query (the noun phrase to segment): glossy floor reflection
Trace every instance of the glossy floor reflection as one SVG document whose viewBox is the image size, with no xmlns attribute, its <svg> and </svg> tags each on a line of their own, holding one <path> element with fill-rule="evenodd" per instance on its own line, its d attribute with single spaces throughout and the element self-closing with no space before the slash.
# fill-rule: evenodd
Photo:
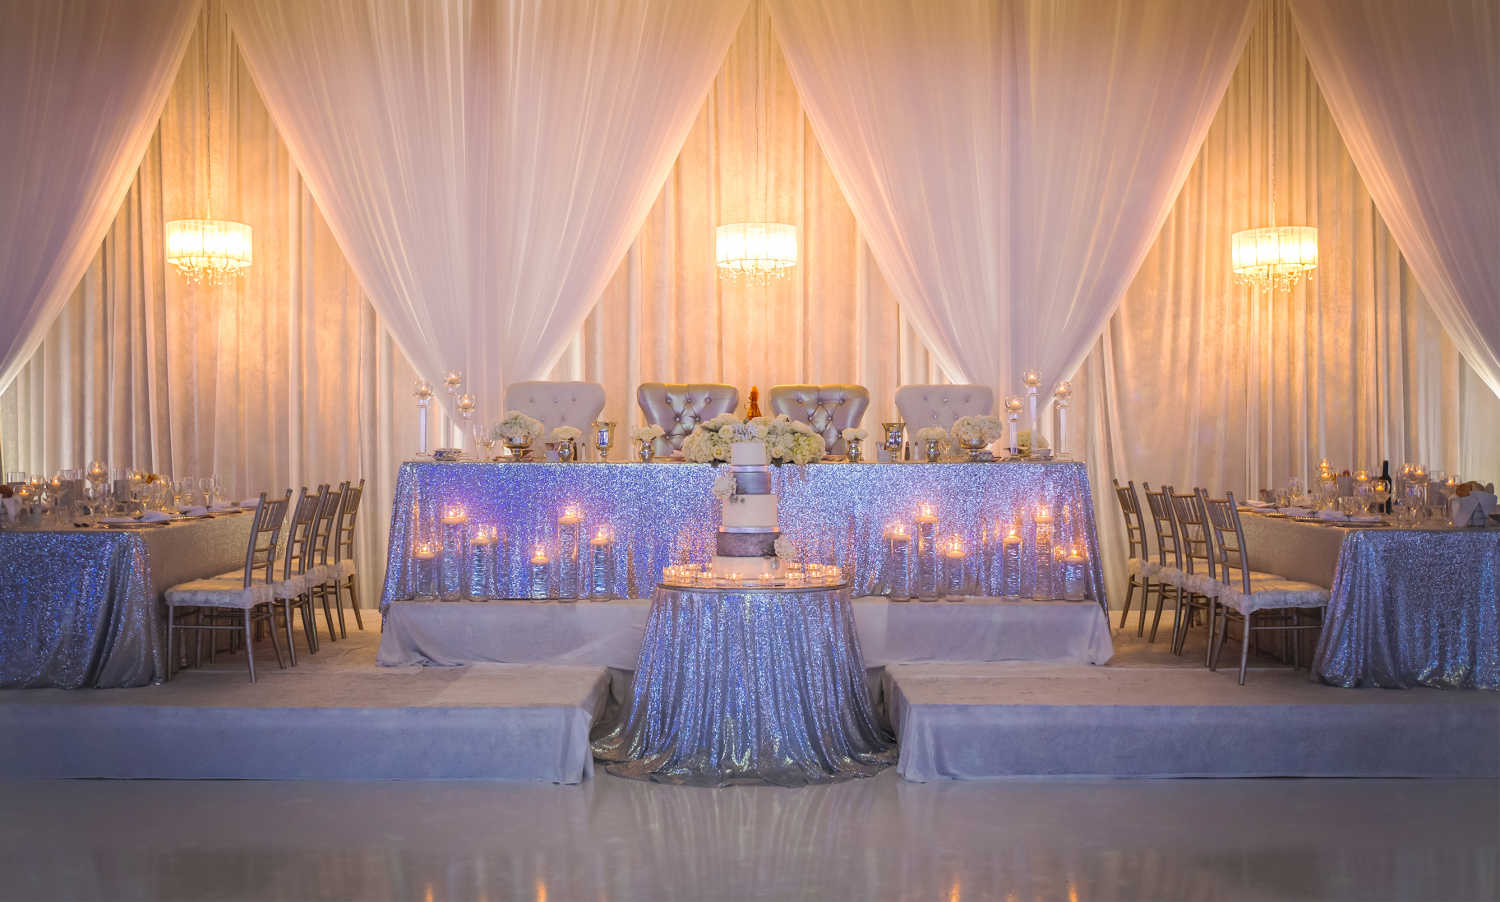
<svg viewBox="0 0 1500 902">
<path fill-rule="evenodd" d="M 707 900 L 752 899 L 1075 900 L 1172 899 L 1494 899 L 1500 890 L 1500 783 L 1469 781 L 1127 781 L 909 784 L 888 771 L 873 780 L 794 790 L 753 787 L 708 790 L 637 783 L 603 776 L 577 787 L 480 783 L 57 782 L 0 784 L 0 899 L 250 899 Z"/>
</svg>

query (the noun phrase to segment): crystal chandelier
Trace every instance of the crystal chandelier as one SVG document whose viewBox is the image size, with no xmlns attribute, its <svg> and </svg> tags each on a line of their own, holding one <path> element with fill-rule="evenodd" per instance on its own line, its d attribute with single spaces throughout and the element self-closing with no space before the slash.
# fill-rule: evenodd
<svg viewBox="0 0 1500 902">
<path fill-rule="evenodd" d="M 178 270 L 190 285 L 202 284 L 219 285 L 239 275 L 252 264 L 252 230 L 247 224 L 213 218 L 212 127 L 211 107 L 212 103 L 208 53 L 209 40 L 203 39 L 203 77 L 205 100 L 205 158 L 208 162 L 207 209 L 209 218 L 170 220 L 165 225 L 166 261 Z"/>
<path fill-rule="evenodd" d="M 1267 59 L 1268 160 L 1270 179 L 1270 226 L 1236 232 L 1231 237 L 1231 263 L 1236 282 L 1256 289 L 1289 292 L 1305 278 L 1310 278 L 1318 264 L 1317 229 L 1309 226 L 1276 226 L 1275 117 L 1274 72 L 1278 57 L 1276 53 L 1276 12 L 1274 4 L 1267 4 L 1266 9 L 1270 20 Z"/>
<path fill-rule="evenodd" d="M 716 263 L 721 276 L 757 284 L 785 278 L 797 262 L 797 231 L 794 225 L 774 222 L 740 222 L 718 226 L 716 230 Z"/>
</svg>

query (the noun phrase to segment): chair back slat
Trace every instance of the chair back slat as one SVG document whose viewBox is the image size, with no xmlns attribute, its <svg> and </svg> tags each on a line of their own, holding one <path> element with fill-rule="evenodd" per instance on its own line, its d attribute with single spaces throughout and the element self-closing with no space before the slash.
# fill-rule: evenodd
<svg viewBox="0 0 1500 902">
<path fill-rule="evenodd" d="M 1156 537 L 1158 564 L 1165 566 L 1174 566 L 1179 568 L 1183 567 L 1176 522 L 1173 516 L 1169 499 L 1172 487 L 1164 486 L 1160 492 L 1151 492 L 1148 483 L 1144 483 L 1142 488 L 1146 497 L 1150 514 Z"/>
<path fill-rule="evenodd" d="M 274 572 L 280 535 L 290 500 L 291 492 L 289 488 L 281 499 L 268 499 L 266 492 L 261 492 L 253 517 L 243 574 L 243 585 L 247 588 L 254 584 L 257 572 L 266 583 L 274 582 L 275 576 Z"/>
<path fill-rule="evenodd" d="M 1210 577 L 1214 579 L 1216 570 L 1209 524 L 1198 493 L 1194 491 L 1186 494 L 1168 492 L 1173 516 L 1177 523 L 1183 569 L 1188 575 L 1197 572 L 1199 561 L 1206 568 Z"/>
<path fill-rule="evenodd" d="M 1113 483 L 1125 523 L 1129 557 L 1146 560 L 1148 553 L 1146 533 L 1142 511 L 1133 481 L 1122 487 L 1116 478 Z"/>
<path fill-rule="evenodd" d="M 329 563 L 329 555 L 337 529 L 337 523 L 343 495 L 350 485 L 346 480 L 338 488 L 324 492 L 317 512 L 312 541 L 312 563 L 321 565 Z"/>
<path fill-rule="evenodd" d="M 334 561 L 347 559 L 352 560 L 355 555 L 355 530 L 357 514 L 366 480 L 361 479 L 357 485 L 348 486 L 342 494 L 334 544 Z"/>
<path fill-rule="evenodd" d="M 1221 581 L 1228 585 L 1233 578 L 1233 571 L 1238 570 L 1244 593 L 1250 594 L 1250 572 L 1244 534 L 1236 503 L 1232 492 L 1226 492 L 1226 497 L 1217 499 L 1210 497 L 1200 488 L 1198 492 L 1213 531 L 1217 551 L 1216 556 Z"/>
<path fill-rule="evenodd" d="M 285 544 L 282 579 L 289 579 L 293 576 L 305 573 L 311 563 L 312 542 L 319 508 L 329 487 L 325 484 L 318 487 L 315 493 L 309 494 L 305 486 L 301 489 L 290 519 Z"/>
</svg>

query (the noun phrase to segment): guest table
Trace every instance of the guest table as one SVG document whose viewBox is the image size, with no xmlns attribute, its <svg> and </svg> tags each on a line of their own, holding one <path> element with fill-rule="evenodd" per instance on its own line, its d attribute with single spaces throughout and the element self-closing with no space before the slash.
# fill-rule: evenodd
<svg viewBox="0 0 1500 902">
<path fill-rule="evenodd" d="M 646 598 L 666 565 L 688 558 L 702 561 L 710 557 L 720 506 L 711 489 L 717 471 L 706 463 L 505 463 L 409 461 L 401 466 L 394 503 L 382 604 L 425 596 L 509 598 L 578 596 L 590 573 L 591 538 L 606 530 L 609 595 Z M 1039 506 L 1045 506 L 1054 544 L 1075 544 L 1082 560 L 1084 595 L 1108 610 L 1086 468 L 1078 462 L 1002 462 L 998 463 L 874 464 L 824 463 L 773 468 L 773 489 L 779 494 L 780 527 L 806 560 L 841 565 L 856 595 L 881 594 L 879 580 L 887 551 L 886 529 L 899 522 L 913 535 L 919 504 L 929 507 L 940 537 L 958 536 L 974 568 L 999 554 L 999 532 L 1021 517 L 1020 596 L 1032 596 L 1037 572 L 1035 525 Z M 496 541 L 474 543 L 480 527 L 495 528 Z"/>
<path fill-rule="evenodd" d="M 163 591 L 174 584 L 243 567 L 252 518 L 236 512 L 156 526 L 124 529 L 0 530 L 0 688 L 130 687 L 162 681 L 164 668 L 160 606 Z"/>
<path fill-rule="evenodd" d="M 1241 517 L 1252 568 L 1329 587 L 1331 594 L 1312 667 L 1314 674 L 1327 683 L 1340 686 L 1472 688 L 1500 689 L 1500 528 L 1429 529 L 1344 527 L 1247 513 Z"/>
<path fill-rule="evenodd" d="M 654 597 L 630 697 L 616 725 L 594 743 L 595 754 L 616 775 L 662 782 L 706 786 L 752 781 L 794 786 L 872 775 L 897 760 L 893 738 L 877 724 L 868 688 L 847 587 L 808 589 L 685 589 L 658 586 Z"/>
</svg>

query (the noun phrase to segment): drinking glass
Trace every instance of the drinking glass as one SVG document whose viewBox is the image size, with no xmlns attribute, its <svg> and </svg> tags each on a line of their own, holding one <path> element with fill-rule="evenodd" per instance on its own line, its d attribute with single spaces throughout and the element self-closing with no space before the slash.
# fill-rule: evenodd
<svg viewBox="0 0 1500 902">
<path fill-rule="evenodd" d="M 1381 478 L 1371 481 L 1372 491 L 1377 507 L 1372 513 L 1378 513 L 1383 511 L 1383 506 L 1391 498 L 1391 481 Z"/>
</svg>

